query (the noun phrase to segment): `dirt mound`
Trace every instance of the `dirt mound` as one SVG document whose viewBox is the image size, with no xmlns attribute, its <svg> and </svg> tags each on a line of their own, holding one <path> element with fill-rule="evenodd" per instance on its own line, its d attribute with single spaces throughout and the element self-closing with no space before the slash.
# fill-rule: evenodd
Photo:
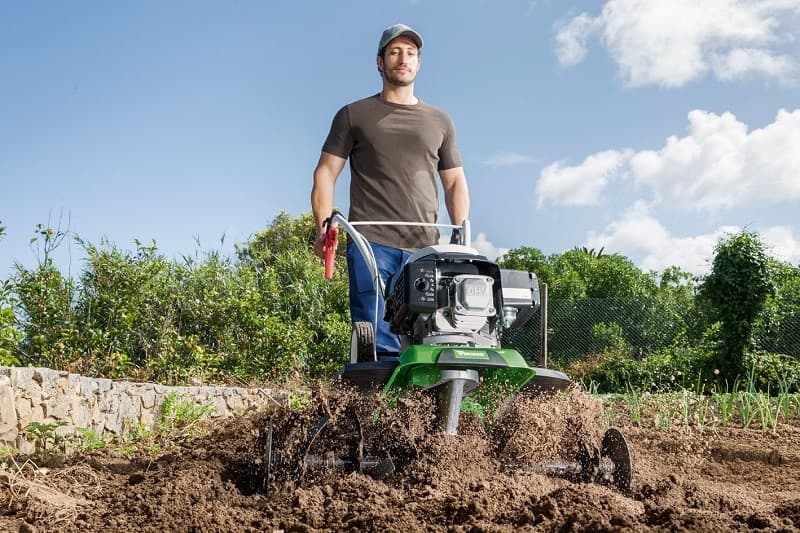
<svg viewBox="0 0 800 533">
<path fill-rule="evenodd" d="M 210 435 L 170 454 L 132 459 L 107 451 L 72 459 L 36 476 L 6 473 L 0 477 L 0 530 L 17 531 L 288 531 L 648 531 L 799 531 L 800 523 L 800 427 L 780 425 L 776 433 L 747 429 L 660 430 L 622 427 L 633 450 L 635 471 L 631 490 L 624 493 L 604 485 L 545 476 L 529 466 L 544 461 L 568 461 L 582 453 L 592 453 L 603 436 L 602 408 L 591 397 L 577 392 L 552 398 L 521 398 L 501 406 L 493 419 L 463 412 L 459 437 L 445 436 L 436 427 L 434 403 L 425 396 L 396 399 L 388 406 L 376 396 L 362 397 L 347 391 L 317 393 L 305 408 L 254 413 L 218 423 Z M 395 471 L 378 480 L 359 472 L 358 465 L 343 459 L 361 456 L 379 463 L 390 456 Z M 272 443 L 272 461 L 266 459 Z"/>
</svg>

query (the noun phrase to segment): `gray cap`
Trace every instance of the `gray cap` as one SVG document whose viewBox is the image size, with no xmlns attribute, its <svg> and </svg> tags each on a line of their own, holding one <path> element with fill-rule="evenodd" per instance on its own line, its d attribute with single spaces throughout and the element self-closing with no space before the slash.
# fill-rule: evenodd
<svg viewBox="0 0 800 533">
<path fill-rule="evenodd" d="M 410 27 L 404 24 L 395 24 L 385 29 L 382 34 L 378 48 L 378 55 L 380 55 L 382 50 L 394 39 L 400 36 L 406 36 L 413 40 L 420 50 L 423 46 L 423 40 L 420 34 Z"/>
</svg>

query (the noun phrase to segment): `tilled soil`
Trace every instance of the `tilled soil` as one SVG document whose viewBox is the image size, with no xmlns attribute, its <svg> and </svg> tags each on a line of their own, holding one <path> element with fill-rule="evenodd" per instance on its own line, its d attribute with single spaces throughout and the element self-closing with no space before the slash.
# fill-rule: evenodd
<svg viewBox="0 0 800 533">
<path fill-rule="evenodd" d="M 646 429 L 627 424 L 620 426 L 632 450 L 635 474 L 629 491 L 581 478 L 564 479 L 543 474 L 536 465 L 567 462 L 595 453 L 603 432 L 602 409 L 593 399 L 579 392 L 550 398 L 519 398 L 500 407 L 495 417 L 462 414 L 459 436 L 444 436 L 436 425 L 434 403 L 425 397 L 400 400 L 388 408 L 376 398 L 337 392 L 317 393 L 305 409 L 287 410 L 276 408 L 215 423 L 210 435 L 169 453 L 131 458 L 109 450 L 74 457 L 32 477 L 0 471 L 0 531 L 160 531 L 401 531 L 405 532 L 610 531 L 800 531 L 800 426 L 779 424 L 775 432 L 740 428 L 699 428 Z M 344 460 L 359 454 L 377 463 L 391 456 L 396 470 L 379 479 L 360 472 Z M 329 417 L 327 425 L 317 424 L 322 417 Z"/>
</svg>

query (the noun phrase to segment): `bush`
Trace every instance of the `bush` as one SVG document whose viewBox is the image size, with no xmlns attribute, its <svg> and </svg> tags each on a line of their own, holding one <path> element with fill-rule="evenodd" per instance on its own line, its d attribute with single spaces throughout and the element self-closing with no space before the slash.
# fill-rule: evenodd
<svg viewBox="0 0 800 533">
<path fill-rule="evenodd" d="M 746 354 L 744 363 L 749 371 L 748 380 L 752 381 L 755 390 L 775 394 L 782 392 L 800 392 L 800 361 L 787 355 L 765 352 L 754 352 Z"/>
<path fill-rule="evenodd" d="M 708 362 L 713 359 L 713 352 L 697 347 L 678 346 L 660 350 L 640 359 L 632 357 L 629 352 L 618 350 L 596 355 L 589 359 L 592 363 L 579 362 L 570 366 L 567 370 L 568 374 L 601 393 L 622 392 L 629 390 L 662 392 L 687 388 L 696 389 L 699 385 L 703 390 L 712 387 L 716 376 L 709 368 Z"/>
<path fill-rule="evenodd" d="M 8 283 L 4 282 L 0 287 L 0 365 L 8 366 L 19 365 L 19 361 L 17 357 L 18 347 L 19 342 L 23 339 L 24 335 L 16 326 L 16 316 L 12 307 L 12 302 Z"/>
<path fill-rule="evenodd" d="M 296 220 L 283 214 L 274 221 L 275 226 L 259 234 L 232 259 L 212 250 L 172 262 L 159 253 L 155 245 L 136 244 L 134 251 L 122 250 L 103 240 L 98 246 L 78 240 L 87 253 L 79 280 L 63 277 L 48 258 L 35 269 L 18 268 L 6 291 L 17 296 L 13 307 L 10 298 L 0 299 L 0 363 L 20 363 L 113 378 L 129 377 L 166 383 L 183 383 L 195 377 L 207 382 L 278 381 L 288 378 L 330 376 L 346 361 L 349 353 L 350 325 L 347 302 L 347 277 L 343 259 L 339 264 L 335 280 L 324 279 L 322 266 L 309 247 L 315 233 L 310 215 Z M 18 342 L 20 361 L 10 358 Z M 20 316 L 21 331 L 13 327 Z"/>
</svg>

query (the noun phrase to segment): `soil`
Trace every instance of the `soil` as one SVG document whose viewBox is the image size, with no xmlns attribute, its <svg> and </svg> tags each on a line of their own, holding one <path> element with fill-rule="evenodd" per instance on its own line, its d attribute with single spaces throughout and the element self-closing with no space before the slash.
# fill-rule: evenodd
<svg viewBox="0 0 800 533">
<path fill-rule="evenodd" d="M 580 391 L 553 397 L 524 397 L 505 402 L 493 417 L 462 413 L 458 436 L 446 436 L 438 429 L 434 402 L 426 397 L 398 399 L 389 407 L 373 395 L 361 396 L 349 391 L 319 391 L 304 408 L 289 410 L 276 407 L 213 423 L 209 435 L 164 452 L 130 457 L 113 448 L 71 457 L 42 468 L 0 471 L 0 530 L 27 532 L 127 531 L 312 532 L 330 531 L 479 532 L 551 531 L 800 531 L 800 425 L 778 425 L 775 431 L 729 427 L 650 429 L 623 422 L 618 427 L 625 436 L 633 454 L 633 479 L 628 491 L 598 481 L 589 468 L 566 479 L 542 472 L 544 463 L 566 464 L 596 454 L 604 429 L 601 405 Z M 366 460 L 360 470 L 346 461 L 360 454 Z"/>
</svg>

